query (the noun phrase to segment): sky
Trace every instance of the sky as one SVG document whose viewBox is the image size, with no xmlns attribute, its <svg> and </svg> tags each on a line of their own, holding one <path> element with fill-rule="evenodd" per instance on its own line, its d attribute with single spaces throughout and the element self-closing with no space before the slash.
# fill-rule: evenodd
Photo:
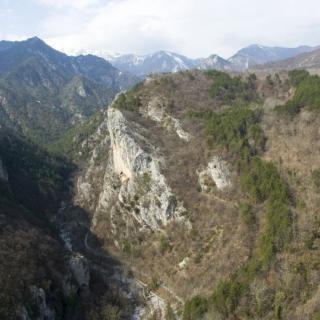
<svg viewBox="0 0 320 320">
<path fill-rule="evenodd" d="M 241 48 L 251 44 L 260 44 L 272 46 L 283 46 L 292 47 L 300 45 L 320 45 L 320 0 L 171 0 L 0 0 L 0 40 L 20 40 L 35 36 L 39 37 L 55 48 L 70 54 L 84 50 L 126 53 L 146 54 L 161 50 L 166 50 L 180 53 L 193 58 L 198 57 L 205 57 L 211 54 L 218 54 L 227 58 Z"/>
</svg>

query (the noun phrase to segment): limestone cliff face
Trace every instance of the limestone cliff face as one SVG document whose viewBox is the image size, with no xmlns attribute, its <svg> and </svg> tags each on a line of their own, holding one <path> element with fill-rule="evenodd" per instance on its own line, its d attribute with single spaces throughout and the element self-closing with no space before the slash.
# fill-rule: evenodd
<svg viewBox="0 0 320 320">
<path fill-rule="evenodd" d="M 136 225 L 138 229 L 143 228 L 156 229 L 174 220 L 181 220 L 184 209 L 183 205 L 177 201 L 162 172 L 164 161 L 157 153 L 156 148 L 149 143 L 147 138 L 140 133 L 139 126 L 129 123 L 121 111 L 111 106 L 106 114 L 106 118 L 101 124 L 91 140 L 91 145 L 96 145 L 90 152 L 91 157 L 88 168 L 79 176 L 77 183 L 77 189 L 76 202 L 93 213 L 93 227 L 96 227 L 101 217 L 109 216 L 113 232 L 117 233 L 117 225 L 120 219 L 126 224 Z"/>
<path fill-rule="evenodd" d="M 227 162 L 218 156 L 214 156 L 208 164 L 207 168 L 199 173 L 199 183 L 201 187 L 202 191 L 206 192 L 210 191 L 210 186 L 215 185 L 218 190 L 223 190 L 231 187 L 232 185 L 231 176 Z"/>
<path fill-rule="evenodd" d="M 128 123 L 120 111 L 111 107 L 108 112 L 108 127 L 110 132 L 113 168 L 115 173 L 119 178 L 121 182 L 118 199 L 122 204 L 129 203 L 133 204 L 130 212 L 140 224 L 155 228 L 165 225 L 172 219 L 179 219 L 183 209 L 182 205 L 178 203 L 175 197 L 167 183 L 165 178 L 161 171 L 161 158 L 156 153 L 155 148 L 151 147 L 151 153 L 145 152 L 139 144 L 137 134 L 132 131 Z"/>
</svg>

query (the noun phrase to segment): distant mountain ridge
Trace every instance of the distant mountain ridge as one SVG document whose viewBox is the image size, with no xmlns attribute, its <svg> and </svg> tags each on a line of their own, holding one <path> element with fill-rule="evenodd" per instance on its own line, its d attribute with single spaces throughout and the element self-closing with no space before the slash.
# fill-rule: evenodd
<svg viewBox="0 0 320 320">
<path fill-rule="evenodd" d="M 294 57 L 278 61 L 273 62 L 258 66 L 258 69 L 279 69 L 288 70 L 305 68 L 306 69 L 320 69 L 320 49 L 318 49 L 311 52 L 308 52 L 300 54 Z"/>
<path fill-rule="evenodd" d="M 271 62 L 285 59 L 293 57 L 298 55 L 302 53 L 310 52 L 317 49 L 317 47 L 301 46 L 294 48 L 274 47 L 270 47 L 258 45 L 252 45 L 238 51 L 235 55 L 231 57 L 228 61 L 230 61 L 235 68 L 239 67 L 239 69 L 243 68 L 247 69 L 254 66 Z"/>
<path fill-rule="evenodd" d="M 50 47 L 40 39 L 35 37 L 24 41 L 14 42 L 0 41 L 0 125 L 6 126 L 42 143 L 54 140 L 72 125 L 90 116 L 97 111 L 107 106 L 113 99 L 117 93 L 130 87 L 139 81 L 137 77 L 117 69 L 108 62 L 102 58 L 91 55 L 85 55 L 71 57 Z"/>
<path fill-rule="evenodd" d="M 127 54 L 123 55 L 106 53 L 106 51 L 94 51 L 95 53 L 100 54 L 114 66 L 120 70 L 129 72 L 138 76 L 143 77 L 149 74 L 158 73 L 174 72 L 192 69 L 202 69 L 200 70 L 214 69 L 224 71 L 244 71 L 254 66 L 293 57 L 302 53 L 311 52 L 319 47 L 301 46 L 295 48 L 275 47 L 271 47 L 254 44 L 240 50 L 230 58 L 226 59 L 214 54 L 206 58 L 199 58 L 195 59 L 189 58 L 183 55 L 167 51 L 160 51 L 146 55 Z"/>
</svg>

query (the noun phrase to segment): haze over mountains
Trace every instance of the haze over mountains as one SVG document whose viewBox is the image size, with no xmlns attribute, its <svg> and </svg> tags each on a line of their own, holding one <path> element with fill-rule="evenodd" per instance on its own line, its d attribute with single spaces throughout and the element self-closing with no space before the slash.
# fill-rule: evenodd
<svg viewBox="0 0 320 320">
<path fill-rule="evenodd" d="M 319 47 L 301 46 L 295 48 L 273 47 L 264 46 L 255 44 L 244 48 L 240 50 L 230 58 L 226 59 L 214 54 L 206 58 L 201 58 L 193 59 L 176 53 L 165 51 L 161 51 L 146 55 L 140 55 L 128 54 L 122 55 L 116 54 L 112 55 L 102 51 L 93 51 L 98 55 L 102 56 L 113 64 L 118 69 L 129 72 L 138 76 L 145 76 L 152 73 L 156 73 L 175 72 L 183 70 L 196 69 L 203 69 L 201 70 L 213 69 L 229 71 L 244 71 L 254 66 L 293 57 L 302 53 L 311 52 Z"/>
<path fill-rule="evenodd" d="M 283 70 L 288 70 L 305 68 L 308 69 L 319 69 L 320 67 L 320 50 L 318 49 L 313 51 L 304 53 L 284 60 L 276 61 L 259 66 L 259 69 L 274 70 L 272 69 Z"/>
</svg>

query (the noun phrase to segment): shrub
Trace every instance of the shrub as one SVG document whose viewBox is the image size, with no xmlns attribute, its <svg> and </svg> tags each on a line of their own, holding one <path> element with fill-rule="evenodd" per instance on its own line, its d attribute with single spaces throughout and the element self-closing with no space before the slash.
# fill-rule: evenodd
<svg viewBox="0 0 320 320">
<path fill-rule="evenodd" d="M 126 240 L 122 243 L 122 251 L 126 254 L 130 255 L 132 252 L 132 247 L 131 243 Z"/>
<path fill-rule="evenodd" d="M 224 146 L 233 153 L 236 153 L 246 148 L 252 149 L 248 142 L 248 134 L 250 130 L 256 131 L 251 127 L 259 121 L 259 115 L 245 106 L 240 105 L 219 114 L 213 113 L 207 118 L 207 134 L 209 146 L 213 147 L 217 145 Z"/>
<path fill-rule="evenodd" d="M 262 160 L 256 156 L 252 160 L 246 171 L 243 175 L 241 179 L 241 183 L 244 188 L 251 196 L 255 201 L 260 202 L 269 199 L 284 201 L 286 203 L 288 203 L 290 196 L 288 185 L 281 179 L 275 166 L 270 162 L 266 162 Z"/>
<path fill-rule="evenodd" d="M 163 253 L 169 249 L 170 249 L 170 242 L 168 238 L 164 235 L 163 234 L 160 238 L 160 249 L 161 253 Z"/>
<path fill-rule="evenodd" d="M 251 75 L 249 77 L 247 80 L 242 80 L 241 77 L 232 77 L 228 74 L 220 71 L 215 70 L 211 70 L 206 73 L 210 77 L 214 80 L 210 90 L 210 94 L 213 98 L 217 98 L 220 102 L 225 104 L 229 104 L 233 103 L 237 101 L 250 102 L 257 99 L 255 88 L 255 76 Z"/>
<path fill-rule="evenodd" d="M 317 190 L 320 190 L 320 169 L 317 169 L 313 171 L 312 174 L 312 181 L 314 185 Z"/>
<path fill-rule="evenodd" d="M 153 277 L 152 278 L 150 282 L 149 286 L 152 291 L 157 290 L 160 286 L 161 285 L 159 280 L 157 279 L 159 278 Z"/>
<path fill-rule="evenodd" d="M 295 93 L 291 100 L 290 100 L 282 106 L 278 106 L 274 109 L 280 114 L 293 116 L 300 112 L 301 108 L 307 107 L 311 110 L 320 111 L 320 77 L 316 75 L 310 75 L 307 71 L 299 70 L 293 70 L 289 75 L 290 82 L 296 89 Z"/>
<path fill-rule="evenodd" d="M 302 82 L 309 76 L 309 72 L 305 70 L 301 70 L 295 69 L 297 70 L 293 70 L 289 71 L 288 76 L 289 74 L 289 80 L 291 84 L 292 85 L 296 87 L 297 86 Z"/>
<path fill-rule="evenodd" d="M 130 111 L 135 112 L 133 111 L 138 111 L 141 105 L 141 100 L 139 95 L 136 91 L 138 90 L 131 90 L 126 93 L 121 93 L 118 97 L 114 104 L 114 107 L 119 109 L 121 110 Z"/>
<path fill-rule="evenodd" d="M 208 311 L 208 303 L 207 299 L 204 298 L 199 296 L 194 296 L 194 297 L 185 303 L 183 314 L 183 320 L 198 320 L 202 318 L 204 314 Z"/>
<path fill-rule="evenodd" d="M 212 296 L 212 300 L 213 304 L 218 311 L 225 316 L 226 316 L 234 312 L 238 304 L 241 297 L 249 288 L 244 284 L 235 279 L 231 278 L 230 280 L 225 281 L 221 281 L 218 285 Z"/>
<path fill-rule="evenodd" d="M 262 263 L 266 265 L 270 262 L 273 256 L 276 252 L 280 251 L 285 248 L 290 241 L 292 237 L 292 233 L 291 226 L 292 222 L 291 215 L 290 211 L 287 205 L 281 201 L 270 200 L 267 205 L 266 219 L 265 230 L 259 242 L 258 249 L 259 256 Z"/>
<path fill-rule="evenodd" d="M 241 218 L 244 223 L 249 226 L 254 224 L 255 220 L 255 218 L 252 207 L 250 204 L 246 203 L 240 203 L 238 208 L 239 208 Z"/>
</svg>

